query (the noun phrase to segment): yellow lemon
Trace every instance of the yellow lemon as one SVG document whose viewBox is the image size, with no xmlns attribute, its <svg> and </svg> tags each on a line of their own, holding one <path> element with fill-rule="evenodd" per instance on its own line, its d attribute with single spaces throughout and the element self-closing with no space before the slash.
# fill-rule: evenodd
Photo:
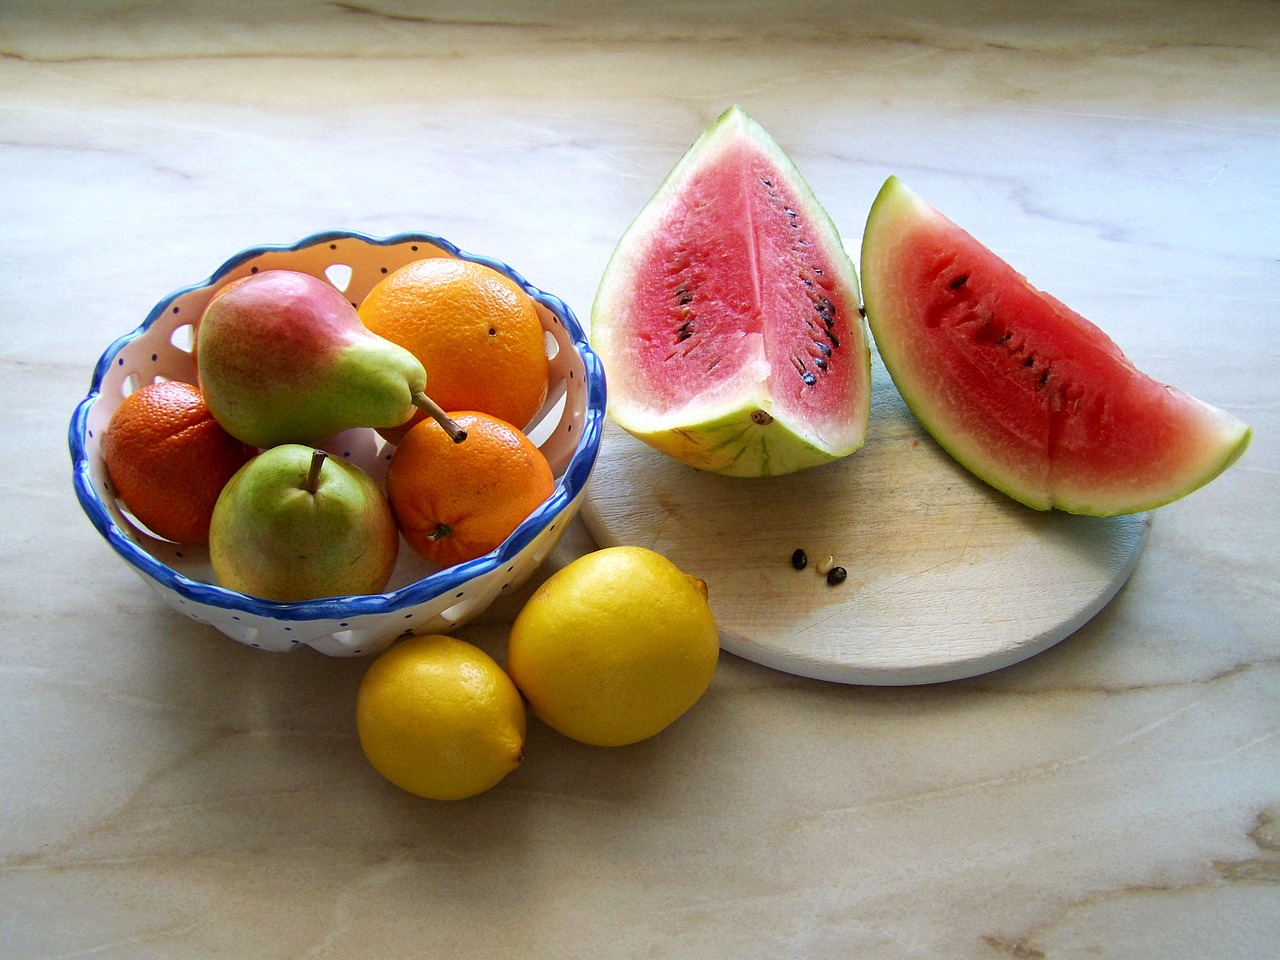
<svg viewBox="0 0 1280 960">
<path fill-rule="evenodd" d="M 719 655 L 718 631 L 703 582 L 688 575 L 659 553 L 635 546 L 605 548 L 576 559 L 547 579 L 531 596 L 513 623 L 508 650 L 508 671 L 538 717 L 564 735 L 592 745 L 619 746 L 643 740 L 662 731 L 697 702 L 711 683 Z"/>
<path fill-rule="evenodd" d="M 413 794 L 437 800 L 454 800 L 470 797 L 492 788 L 521 763 L 526 726 L 525 708 L 517 688 L 490 655 L 471 644 L 439 634 L 407 638 L 378 656 L 362 679 L 357 698 L 357 728 L 362 749 L 373 767 L 392 783 Z"/>
</svg>

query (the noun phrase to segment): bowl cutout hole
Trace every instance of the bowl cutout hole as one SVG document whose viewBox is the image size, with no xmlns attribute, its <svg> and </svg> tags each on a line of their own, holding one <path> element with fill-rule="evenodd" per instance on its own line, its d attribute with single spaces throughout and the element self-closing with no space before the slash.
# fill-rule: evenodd
<svg viewBox="0 0 1280 960">
<path fill-rule="evenodd" d="M 468 618 L 476 611 L 481 602 L 479 597 L 470 597 L 457 602 L 441 612 L 440 617 L 452 624 L 457 625 Z"/>
<path fill-rule="evenodd" d="M 136 517 L 127 507 L 122 500 L 116 499 L 114 503 L 119 513 L 130 529 L 121 528 L 123 533 L 135 542 L 139 542 L 139 535 L 168 545 L 172 542 L 159 536 Z"/>
<path fill-rule="evenodd" d="M 372 636 L 372 631 L 365 629 L 350 629 L 338 631 L 332 634 L 333 639 L 343 646 L 349 648 L 355 648 L 355 652 L 359 652 L 359 648 Z"/>
<path fill-rule="evenodd" d="M 256 642 L 260 632 L 259 628 L 252 626 L 245 625 L 231 628 L 231 635 L 236 639 L 249 645 L 258 646 Z"/>
<path fill-rule="evenodd" d="M 352 266 L 341 263 L 334 263 L 327 267 L 324 271 L 326 277 L 337 290 L 345 292 L 350 284 L 353 273 Z"/>
<path fill-rule="evenodd" d="M 544 336 L 545 348 L 548 359 L 553 360 L 557 357 L 561 349 L 561 345 L 559 340 L 551 330 L 544 330 Z"/>
<path fill-rule="evenodd" d="M 546 531 L 541 542 L 536 549 L 529 562 L 528 567 L 530 571 L 541 565 L 557 544 L 559 539 L 555 534 L 557 524 L 553 523 Z"/>
<path fill-rule="evenodd" d="M 567 391 L 562 380 L 549 396 L 541 414 L 525 431 L 527 436 L 534 445 L 540 448 L 552 436 L 564 415 L 565 407 L 567 400 Z"/>
<path fill-rule="evenodd" d="M 187 323 L 178 327 L 171 333 L 169 340 L 172 345 L 185 353 L 190 353 L 194 350 L 195 335 L 194 324 Z"/>
</svg>

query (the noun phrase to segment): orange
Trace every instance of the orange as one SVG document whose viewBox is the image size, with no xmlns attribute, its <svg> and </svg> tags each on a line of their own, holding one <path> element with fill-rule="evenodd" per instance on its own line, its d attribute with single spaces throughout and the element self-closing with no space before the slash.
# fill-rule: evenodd
<svg viewBox="0 0 1280 960">
<path fill-rule="evenodd" d="M 140 523 L 161 538 L 184 544 L 206 544 L 214 505 L 227 481 L 257 451 L 230 436 L 213 417 L 197 387 L 180 381 L 159 381 L 138 388 L 121 402 L 109 421 L 102 447 L 107 473 L 118 497 Z"/>
<path fill-rule="evenodd" d="M 414 261 L 385 276 L 367 295 L 358 309 L 361 319 L 370 331 L 409 350 L 425 366 L 428 393 L 443 409 L 480 411 L 525 430 L 541 407 L 548 393 L 549 368 L 543 327 L 532 298 L 507 277 L 492 268 L 466 260 L 442 257 Z M 409 424 L 382 433 L 394 443 L 426 415 L 419 412 Z"/>
<path fill-rule="evenodd" d="M 499 419 L 480 412 L 466 411 L 449 414 L 466 432 L 466 439 L 456 444 L 435 420 L 426 420 L 411 428 L 391 456 L 386 481 L 388 498 L 406 541 L 427 560 L 445 567 L 482 556 L 500 545 L 534 509 L 554 492 L 554 478 L 546 458 L 522 431 Z"/>
</svg>

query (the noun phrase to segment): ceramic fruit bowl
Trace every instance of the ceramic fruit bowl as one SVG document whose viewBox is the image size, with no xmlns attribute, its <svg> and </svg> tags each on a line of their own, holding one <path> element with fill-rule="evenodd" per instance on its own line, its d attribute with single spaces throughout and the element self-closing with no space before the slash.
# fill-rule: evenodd
<svg viewBox="0 0 1280 960">
<path fill-rule="evenodd" d="M 69 432 L 74 487 L 84 511 L 112 548 L 175 610 L 252 647 L 282 652 L 304 644 L 330 656 L 374 655 L 408 633 L 447 632 L 482 613 L 500 593 L 523 584 L 557 543 L 576 514 L 601 444 L 606 394 L 603 370 L 575 316 L 562 301 L 534 287 L 504 263 L 465 253 L 438 236 L 414 233 L 380 239 L 347 232 L 329 232 L 308 237 L 295 245 L 250 248 L 227 261 L 205 282 L 178 291 L 157 304 L 140 327 L 111 345 L 97 363 L 89 392 L 74 411 Z M 330 281 L 356 305 L 385 274 L 414 260 L 440 256 L 474 260 L 499 270 L 530 293 L 545 328 L 551 379 L 546 404 L 526 431 L 547 457 L 557 481 L 554 494 L 489 555 L 450 568 L 434 568 L 403 543 L 396 571 L 386 593 L 287 603 L 267 601 L 220 587 L 214 582 L 206 548 L 179 545 L 158 538 L 134 521 L 114 496 L 105 469 L 100 442 L 113 411 L 132 390 L 161 378 L 195 382 L 194 325 L 215 292 L 234 280 L 267 269 L 296 269 Z M 351 430 L 339 435 L 325 447 L 382 479 L 391 451 L 373 430 Z"/>
</svg>

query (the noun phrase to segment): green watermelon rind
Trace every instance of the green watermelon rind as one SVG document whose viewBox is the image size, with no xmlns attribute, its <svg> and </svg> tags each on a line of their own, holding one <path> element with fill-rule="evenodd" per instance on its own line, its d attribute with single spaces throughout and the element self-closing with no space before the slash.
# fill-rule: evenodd
<svg viewBox="0 0 1280 960">
<path fill-rule="evenodd" d="M 1056 494 L 1052 507 L 1067 513 L 1098 517 L 1106 517 L 1150 511 L 1182 499 L 1207 485 L 1221 475 L 1241 457 L 1252 440 L 1252 428 L 1242 423 L 1238 428 L 1232 427 L 1225 428 L 1221 454 L 1200 471 L 1189 477 L 1182 485 L 1167 487 L 1163 493 L 1151 494 L 1144 499 L 1133 499 L 1122 502 L 1105 503 L 1071 499 Z"/>
<path fill-rule="evenodd" d="M 910 343 L 890 331 L 894 323 L 887 302 L 890 292 L 880 290 L 880 271 L 873 263 L 882 234 L 892 235 L 913 218 L 937 216 L 935 211 L 894 176 L 887 178 L 870 208 L 862 241 L 861 263 L 862 289 L 867 319 L 879 353 L 903 401 L 928 434 L 957 462 L 979 479 L 1020 503 L 1038 510 L 1057 509 L 1068 513 L 1097 517 L 1108 517 L 1149 511 L 1184 498 L 1214 480 L 1237 461 L 1251 442 L 1252 428 L 1230 414 L 1179 391 L 1168 388 L 1218 424 L 1216 443 L 1207 446 L 1199 464 L 1163 486 L 1151 481 L 1141 493 L 1109 498 L 1099 493 L 1087 498 L 1056 493 L 1051 486 L 1041 495 L 1013 481 L 964 432 L 952 432 L 940 421 L 928 383 L 915 383 L 905 373 L 902 358 Z"/>
<path fill-rule="evenodd" d="M 605 268 L 591 311 L 590 336 L 608 371 L 612 349 L 607 336 L 617 304 L 625 301 L 630 281 L 645 252 L 635 253 L 635 238 L 645 236 L 662 225 L 667 204 L 694 165 L 710 162 L 721 143 L 731 145 L 735 136 L 749 136 L 769 154 L 804 208 L 805 217 L 817 228 L 810 241 L 818 244 L 838 272 L 836 287 L 847 315 L 853 317 L 856 336 L 844 344 L 859 364 L 863 386 L 856 407 L 840 412 L 848 434 L 841 442 L 830 442 L 777 410 L 761 384 L 750 385 L 716 405 L 704 404 L 660 415 L 633 404 L 611 383 L 608 404 L 609 416 L 620 428 L 657 450 L 698 469 L 739 477 L 762 477 L 790 473 L 842 459 L 856 452 L 865 442 L 870 417 L 871 335 L 861 315 L 861 294 L 857 271 L 831 218 L 790 158 L 765 130 L 740 107 L 733 104 L 705 129 L 678 161 L 619 239 Z"/>
<path fill-rule="evenodd" d="M 830 451 L 807 441 L 802 435 L 791 430 L 780 433 L 751 419 L 760 414 L 768 404 L 763 402 L 744 406 L 722 416 L 687 425 L 646 432 L 637 428 L 623 429 L 650 446 L 692 467 L 729 476 L 744 478 L 778 476 L 821 465 L 839 458 Z"/>
</svg>

